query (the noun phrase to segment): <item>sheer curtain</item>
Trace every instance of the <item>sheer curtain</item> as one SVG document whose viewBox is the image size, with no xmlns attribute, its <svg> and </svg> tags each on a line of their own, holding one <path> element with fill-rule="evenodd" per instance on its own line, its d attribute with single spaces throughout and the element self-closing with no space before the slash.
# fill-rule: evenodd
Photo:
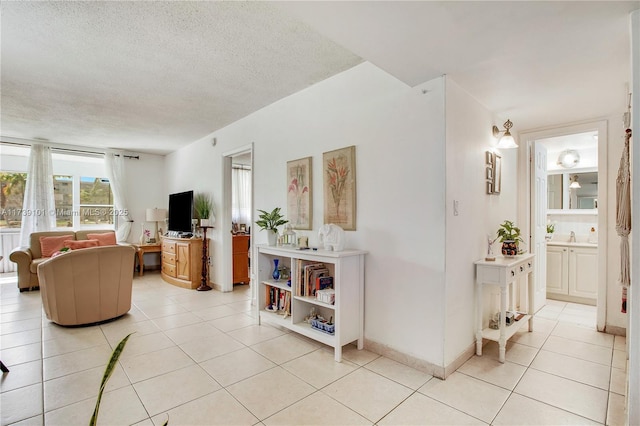
<svg viewBox="0 0 640 426">
<path fill-rule="evenodd" d="M 51 148 L 40 144 L 33 144 L 31 149 L 23 203 L 23 214 L 22 218 L 20 240 L 21 246 L 29 246 L 31 233 L 35 232 L 48 231 L 55 229 L 56 225 L 56 218 L 53 179 L 53 172 Z"/>
<path fill-rule="evenodd" d="M 120 153 L 115 153 L 109 152 L 105 154 L 105 168 L 107 176 L 109 180 L 114 197 L 114 207 L 116 211 L 122 213 L 116 216 L 117 229 L 116 236 L 117 241 L 126 241 L 130 233 L 133 221 L 129 212 L 126 196 L 126 177 L 124 159 L 124 155 Z"/>
<path fill-rule="evenodd" d="M 251 170 L 233 165 L 232 174 L 232 221 L 235 223 L 243 223 L 249 225 L 251 218 Z"/>
</svg>

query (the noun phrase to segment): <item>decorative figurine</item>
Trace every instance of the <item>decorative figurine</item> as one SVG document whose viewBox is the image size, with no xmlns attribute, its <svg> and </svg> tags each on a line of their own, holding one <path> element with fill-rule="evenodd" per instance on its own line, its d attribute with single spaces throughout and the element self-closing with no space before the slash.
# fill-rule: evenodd
<svg viewBox="0 0 640 426">
<path fill-rule="evenodd" d="M 494 261 L 496 260 L 495 256 L 493 252 L 493 245 L 497 239 L 499 237 L 495 237 L 492 241 L 490 233 L 487 236 L 487 256 L 485 257 L 485 261 Z"/>
</svg>

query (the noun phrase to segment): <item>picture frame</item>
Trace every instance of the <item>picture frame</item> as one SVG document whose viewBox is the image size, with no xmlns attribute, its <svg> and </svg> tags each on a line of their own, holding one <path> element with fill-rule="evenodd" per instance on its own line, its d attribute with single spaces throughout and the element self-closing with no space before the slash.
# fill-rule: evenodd
<svg viewBox="0 0 640 426">
<path fill-rule="evenodd" d="M 355 145 L 323 153 L 323 182 L 324 224 L 328 224 L 332 223 L 339 226 L 345 230 L 356 230 L 356 150 Z"/>
<path fill-rule="evenodd" d="M 312 230 L 312 214 L 313 210 L 312 205 L 312 156 L 286 162 L 287 164 L 287 215 L 290 223 L 293 229 L 308 230 Z"/>
<path fill-rule="evenodd" d="M 499 154 L 494 154 L 494 160 L 493 183 L 493 193 L 498 195 L 501 191 L 501 166 L 502 158 Z"/>
<path fill-rule="evenodd" d="M 486 151 L 485 156 L 485 160 L 487 165 L 489 165 L 493 166 L 493 158 L 494 160 L 493 153 L 490 151 Z"/>
<path fill-rule="evenodd" d="M 489 181 L 493 181 L 493 168 L 488 166 L 487 168 L 486 166 L 486 180 Z"/>
<path fill-rule="evenodd" d="M 493 194 L 493 182 L 491 181 L 487 181 L 486 184 L 486 190 L 487 194 Z"/>
<path fill-rule="evenodd" d="M 240 223 L 242 224 L 238 224 L 238 232 L 241 233 L 246 233 L 247 230 L 246 225 L 245 223 Z"/>
</svg>

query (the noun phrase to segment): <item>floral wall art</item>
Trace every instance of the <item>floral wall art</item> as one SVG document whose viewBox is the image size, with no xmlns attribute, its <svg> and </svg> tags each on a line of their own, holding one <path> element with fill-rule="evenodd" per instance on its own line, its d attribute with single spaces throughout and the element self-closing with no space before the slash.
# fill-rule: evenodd
<svg viewBox="0 0 640 426">
<path fill-rule="evenodd" d="M 294 229 L 307 230 L 312 229 L 312 206 L 311 183 L 312 176 L 311 171 L 311 157 L 304 158 L 287 162 L 287 178 L 288 182 L 287 201 L 287 212 L 290 223 Z"/>
<path fill-rule="evenodd" d="M 332 151 L 323 153 L 324 207 L 324 224 L 332 223 L 338 225 L 345 230 L 356 230 L 356 185 L 355 162 L 355 146 L 351 146 Z"/>
</svg>

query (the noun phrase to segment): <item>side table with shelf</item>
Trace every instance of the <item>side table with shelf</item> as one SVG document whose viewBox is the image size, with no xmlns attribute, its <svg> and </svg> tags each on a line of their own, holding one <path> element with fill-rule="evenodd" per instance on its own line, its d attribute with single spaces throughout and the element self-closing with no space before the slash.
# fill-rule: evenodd
<svg viewBox="0 0 640 426">
<path fill-rule="evenodd" d="M 160 243 L 149 243 L 147 244 L 131 244 L 136 250 L 138 260 L 139 270 L 139 276 L 143 276 L 144 270 L 144 253 L 162 253 L 162 247 Z"/>
<path fill-rule="evenodd" d="M 364 341 L 364 259 L 366 252 L 358 250 L 346 250 L 338 252 L 322 250 L 299 250 L 294 248 L 260 245 L 258 247 L 257 274 L 259 286 L 257 290 L 258 298 L 257 306 L 259 323 L 269 323 L 286 328 L 334 348 L 334 360 L 340 362 L 342 358 L 342 345 L 357 341 L 357 348 L 362 350 Z M 301 296 L 299 289 L 299 277 L 302 271 L 301 262 L 316 262 L 324 264 L 333 278 L 333 287 L 335 291 L 335 304 L 321 302 L 312 296 Z M 270 307 L 271 303 L 269 297 L 272 288 L 283 291 L 290 301 L 289 312 L 273 312 Z M 308 318 L 312 309 L 326 319 L 333 318 L 332 334 L 328 331 L 323 331 L 313 328 Z M 273 280 L 274 259 L 278 259 L 280 266 L 290 268 L 291 286 L 283 279 Z"/>
<path fill-rule="evenodd" d="M 476 352 L 477 356 L 482 356 L 482 343 L 483 339 L 499 342 L 499 362 L 505 363 L 506 341 L 514 335 L 524 324 L 528 322 L 528 330 L 533 332 L 534 296 L 534 284 L 533 279 L 535 254 L 528 253 L 511 258 L 497 257 L 495 261 L 480 260 L 475 262 L 476 272 Z M 527 276 L 527 295 L 528 303 L 526 315 L 509 326 L 506 325 L 507 295 L 509 286 L 525 275 Z M 500 314 L 499 329 L 483 328 L 483 285 L 495 285 L 500 287 Z M 511 300 L 511 310 L 515 309 Z"/>
</svg>

